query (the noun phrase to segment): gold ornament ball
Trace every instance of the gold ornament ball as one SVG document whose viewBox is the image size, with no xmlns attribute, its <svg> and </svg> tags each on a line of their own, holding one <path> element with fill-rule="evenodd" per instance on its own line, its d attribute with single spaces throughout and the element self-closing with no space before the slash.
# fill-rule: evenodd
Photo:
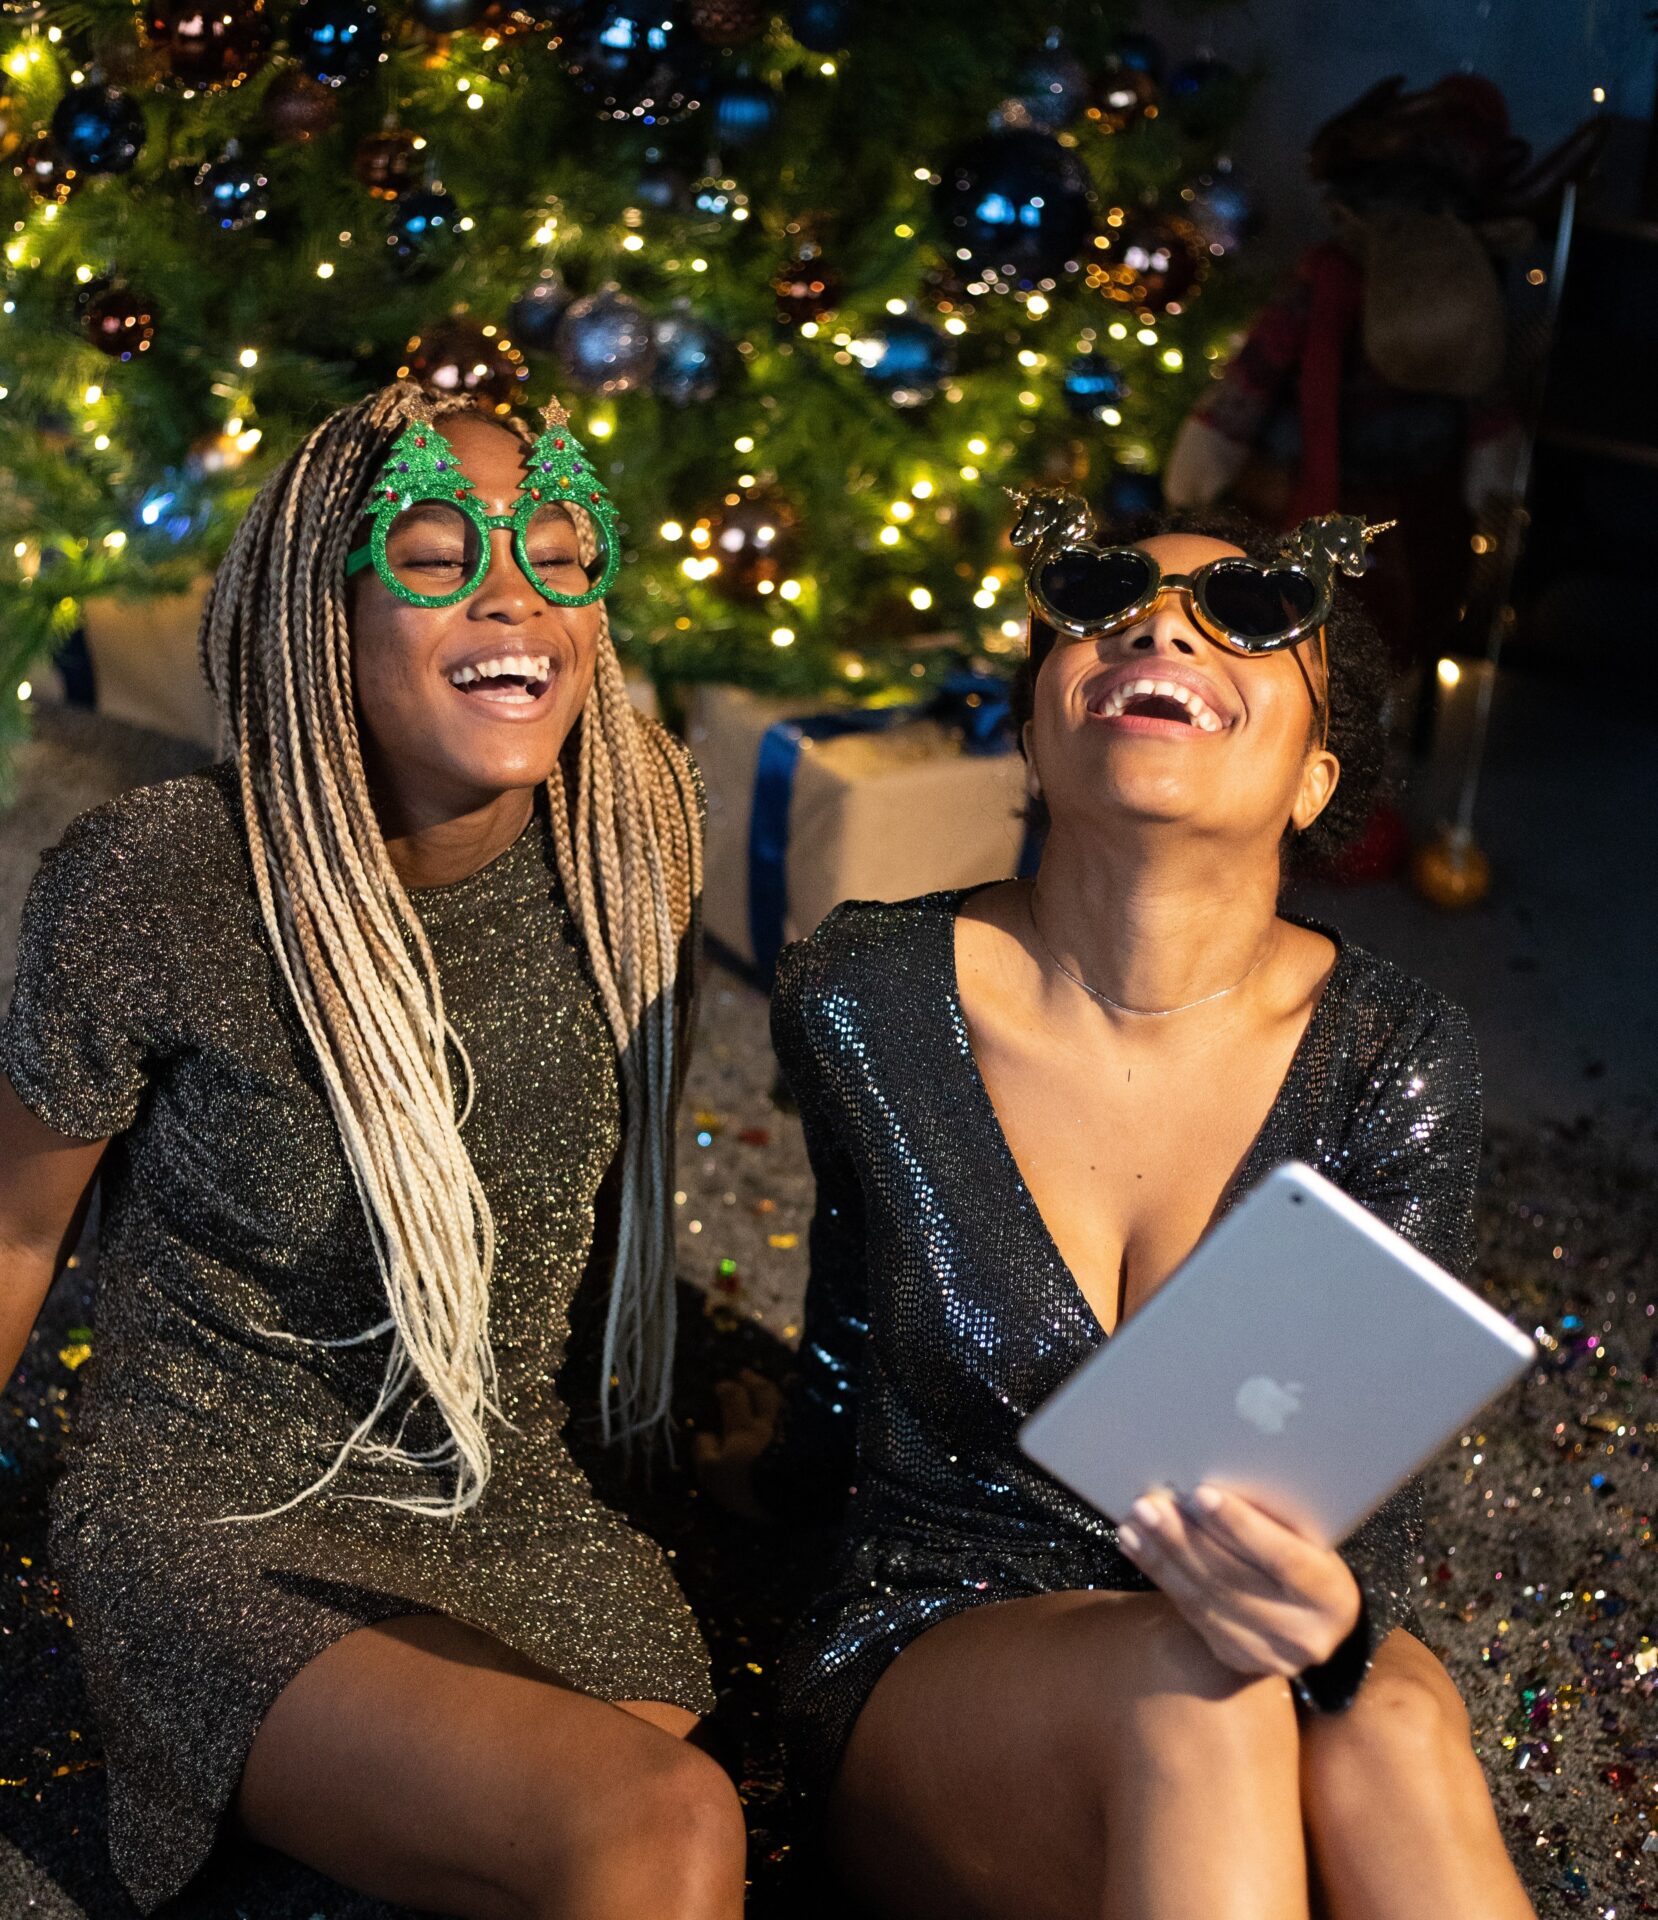
<svg viewBox="0 0 1658 1920">
<path fill-rule="evenodd" d="M 1446 826 L 1412 856 L 1411 879 L 1419 894 L 1432 904 L 1450 910 L 1469 908 L 1482 902 L 1490 892 L 1490 862 L 1466 830 Z"/>
</svg>

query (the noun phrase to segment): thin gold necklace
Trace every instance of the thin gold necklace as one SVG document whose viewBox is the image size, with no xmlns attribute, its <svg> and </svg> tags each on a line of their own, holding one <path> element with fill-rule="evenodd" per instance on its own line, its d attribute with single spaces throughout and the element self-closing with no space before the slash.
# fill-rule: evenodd
<svg viewBox="0 0 1658 1920">
<path fill-rule="evenodd" d="M 1034 885 L 1026 895 L 1029 916 L 1035 935 L 1057 969 L 1068 979 L 1098 1000 L 1120 1013 L 1137 1017 L 1160 1018 L 1183 1012 L 1234 993 L 1258 970 L 1271 950 L 1269 943 L 1242 976 L 1230 985 L 1214 992 L 1170 1008 L 1148 1009 L 1131 1006 L 1117 1000 L 1091 984 L 1065 964 L 1046 938 L 1036 917 Z"/>
</svg>

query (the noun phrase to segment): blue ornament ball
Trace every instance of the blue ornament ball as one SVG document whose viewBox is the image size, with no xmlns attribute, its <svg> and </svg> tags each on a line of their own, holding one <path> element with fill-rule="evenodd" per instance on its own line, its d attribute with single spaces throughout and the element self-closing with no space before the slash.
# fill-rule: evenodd
<svg viewBox="0 0 1658 1920">
<path fill-rule="evenodd" d="M 453 198 L 440 187 L 413 189 L 399 196 L 392 206 L 387 242 L 398 265 L 413 273 L 439 271 L 456 244 L 459 210 Z"/>
<path fill-rule="evenodd" d="M 1056 134 L 1079 116 L 1088 102 L 1090 90 L 1089 76 L 1080 62 L 1054 40 L 1025 62 L 1008 97 L 991 113 L 992 128 L 1033 128 Z"/>
<path fill-rule="evenodd" d="M 1056 277 L 1084 244 L 1092 221 L 1088 177 L 1076 155 L 1049 135 L 1030 129 L 1009 129 L 987 133 L 962 148 L 942 169 L 940 185 L 934 190 L 935 210 L 954 258 L 982 276 L 1028 286 Z"/>
<path fill-rule="evenodd" d="M 651 379 L 658 351 L 652 319 L 640 304 L 611 286 L 575 302 L 566 312 L 555 341 L 555 351 L 569 381 L 585 392 L 611 394 L 633 390 Z"/>
<path fill-rule="evenodd" d="M 557 269 L 548 268 L 510 305 L 508 319 L 512 337 L 521 346 L 533 351 L 547 351 L 553 347 L 559 325 L 573 297 Z"/>
<path fill-rule="evenodd" d="M 652 382 L 654 391 L 675 406 L 686 407 L 712 400 L 720 390 L 730 366 L 730 349 L 722 333 L 696 315 L 687 302 L 680 302 L 654 326 L 656 358 Z"/>
<path fill-rule="evenodd" d="M 49 126 L 53 151 L 60 165 L 84 174 L 128 172 L 145 142 L 145 124 L 141 109 L 130 95 L 112 86 L 94 83 L 74 87 L 58 101 Z"/>
<path fill-rule="evenodd" d="M 867 378 L 896 406 L 909 407 L 925 404 L 954 369 L 954 352 L 949 338 L 925 320 L 913 315 L 898 315 L 853 344 L 852 353 L 863 365 Z"/>
<path fill-rule="evenodd" d="M 789 31 L 798 44 L 811 51 L 830 53 L 843 49 L 851 38 L 855 9 L 854 0 L 795 0 L 787 12 Z"/>
<path fill-rule="evenodd" d="M 1230 169 L 1218 169 L 1214 175 L 1201 178 L 1193 190 L 1185 211 L 1215 256 L 1235 252 L 1254 228 L 1256 215 L 1253 197 Z"/>
<path fill-rule="evenodd" d="M 1091 417 L 1127 397 L 1129 389 L 1122 367 L 1107 355 L 1094 353 L 1080 353 L 1070 360 L 1063 375 L 1062 392 L 1068 411 L 1079 417 Z"/>
<path fill-rule="evenodd" d="M 473 27 L 487 10 L 489 0 L 410 0 L 409 14 L 422 27 L 433 34 L 448 35 Z"/>
<path fill-rule="evenodd" d="M 659 151 L 648 152 L 635 184 L 633 199 L 637 205 L 659 212 L 683 213 L 691 206 L 691 185 L 685 173 L 666 159 Z"/>
<path fill-rule="evenodd" d="M 365 78 L 377 67 L 383 47 L 384 30 L 379 10 L 372 0 L 300 0 L 289 24 L 290 45 L 307 73 L 321 84 L 336 88 Z"/>
<path fill-rule="evenodd" d="M 238 231 L 265 218 L 269 208 L 268 178 L 256 164 L 234 152 L 227 152 L 221 159 L 204 164 L 196 174 L 194 184 L 197 206 L 222 231 Z"/>
<path fill-rule="evenodd" d="M 655 5 L 634 4 L 632 0 L 602 0 L 578 13 L 564 33 L 561 50 L 568 71 L 604 117 L 650 126 L 674 120 L 699 106 L 711 74 L 713 54 L 694 32 L 684 0 L 657 0 Z"/>
<path fill-rule="evenodd" d="M 779 113 L 779 97 L 776 91 L 759 80 L 749 77 L 736 77 L 719 87 L 713 98 L 712 110 L 717 139 L 727 147 L 742 147 L 761 139 L 776 125 Z"/>
<path fill-rule="evenodd" d="M 1111 45 L 1110 64 L 1146 74 L 1155 82 L 1160 82 L 1166 68 L 1166 58 L 1162 47 L 1151 35 L 1138 32 L 1126 32 L 1117 36 Z"/>
</svg>

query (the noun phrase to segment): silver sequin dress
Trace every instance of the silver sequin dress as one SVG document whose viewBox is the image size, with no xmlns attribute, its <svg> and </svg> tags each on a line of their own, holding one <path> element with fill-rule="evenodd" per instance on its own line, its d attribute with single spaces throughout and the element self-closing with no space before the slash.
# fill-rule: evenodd
<svg viewBox="0 0 1658 1920">
<path fill-rule="evenodd" d="M 781 1437 L 761 1462 L 760 1493 L 777 1512 L 853 1487 L 833 1579 L 788 1643 L 777 1673 L 791 1775 L 809 1799 L 822 1800 L 860 1710 L 888 1663 L 922 1632 L 969 1607 L 1064 1589 L 1145 1589 L 1150 1583 L 1117 1549 L 1113 1525 L 1026 1459 L 1015 1444 L 1018 1426 L 1104 1338 L 1022 1182 L 972 1055 L 954 967 L 958 891 L 899 904 L 848 903 L 784 956 L 773 1001 L 773 1041 L 801 1112 L 818 1189 L 800 1366 Z M 1343 945 L 1272 1109 L 1223 1202 L 1223 1210 L 1285 1159 L 1307 1161 L 1453 1272 L 1472 1263 L 1472 1197 L 1481 1126 L 1478 1068 L 1466 1016 L 1425 986 L 1363 950 Z M 1306 1676 L 1305 1708 L 1338 1708 L 1351 1699 L 1382 1636 L 1412 1619 L 1421 1490 L 1408 1483 L 1343 1546 L 1365 1598 L 1360 1625 L 1336 1659 Z"/>
<path fill-rule="evenodd" d="M 104 1162 L 94 1345 L 52 1514 L 52 1562 L 65 1590 L 108 1765 L 110 1846 L 118 1873 L 146 1912 L 187 1883 L 210 1849 L 264 1712 L 307 1661 L 360 1624 L 434 1610 L 484 1629 L 579 1688 L 607 1698 L 660 1698 L 703 1713 L 714 1704 L 703 1638 L 658 1548 L 599 1502 L 565 1449 L 555 1375 L 565 1352 L 568 1307 L 592 1246 L 596 1194 L 619 1138 L 615 1049 L 556 883 L 545 805 L 515 845 L 465 881 L 413 895 L 444 981 L 447 1010 L 476 1067 L 476 1102 L 462 1129 L 498 1227 L 490 1319 L 506 1425 L 493 1428 L 494 1472 L 478 1507 L 454 1524 L 347 1498 L 387 1487 L 384 1469 L 353 1467 L 324 1495 L 275 1520 L 219 1522 L 284 1502 L 314 1479 L 374 1400 L 386 1347 L 305 1345 L 352 1336 L 386 1317 L 364 1218 L 316 1064 L 269 949 L 255 900 L 235 784 L 223 767 L 126 795 L 73 823 L 36 878 L 24 915 L 15 999 L 0 1032 L 0 1070 L 47 1125 L 76 1138 L 114 1137 Z M 407 1442 L 437 1437 L 429 1407 L 409 1424 Z"/>
</svg>

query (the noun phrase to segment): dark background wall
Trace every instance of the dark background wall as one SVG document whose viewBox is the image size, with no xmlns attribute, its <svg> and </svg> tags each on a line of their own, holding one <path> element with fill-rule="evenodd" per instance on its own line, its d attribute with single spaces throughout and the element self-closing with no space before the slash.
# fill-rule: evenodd
<svg viewBox="0 0 1658 1920">
<path fill-rule="evenodd" d="M 1317 196 L 1304 177 L 1303 149 L 1310 131 L 1376 81 L 1397 71 L 1415 88 L 1458 70 L 1479 72 L 1504 89 L 1515 129 L 1540 151 L 1555 143 L 1590 112 L 1601 110 L 1641 123 L 1652 114 L 1657 35 L 1645 19 L 1647 0 L 1259 0 L 1215 13 L 1167 0 L 1149 0 L 1142 21 L 1176 60 L 1203 49 L 1263 76 L 1234 158 L 1264 217 L 1251 262 L 1264 268 L 1290 260 L 1324 229 Z M 1629 141 L 1617 158 L 1639 164 Z M 1604 109 L 1592 99 L 1597 86 L 1605 91 Z"/>
</svg>

